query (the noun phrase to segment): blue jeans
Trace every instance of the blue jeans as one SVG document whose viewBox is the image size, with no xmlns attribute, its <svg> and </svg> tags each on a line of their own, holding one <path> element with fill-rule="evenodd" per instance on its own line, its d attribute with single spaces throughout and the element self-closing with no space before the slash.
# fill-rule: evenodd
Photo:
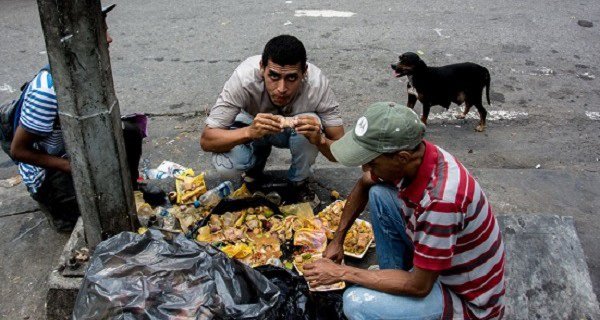
<svg viewBox="0 0 600 320">
<path fill-rule="evenodd" d="M 312 167 L 319 152 L 317 147 L 309 142 L 303 135 L 296 134 L 292 129 L 286 128 L 283 132 L 266 136 L 248 143 L 236 146 L 228 152 L 225 153 L 213 154 L 212 163 L 221 178 L 234 181 L 240 177 L 244 171 L 249 175 L 255 177 L 262 173 L 273 146 L 280 148 L 290 149 L 292 157 L 290 167 L 288 171 L 288 179 L 293 182 L 300 182 L 306 180 L 312 173 Z M 249 125 L 252 121 L 252 117 L 245 113 L 240 113 L 236 118 L 235 122 Z M 319 119 L 317 115 L 313 113 L 307 113 L 301 115 L 310 115 Z"/>
<path fill-rule="evenodd" d="M 376 241 L 376 251 L 380 269 L 400 269 L 408 271 L 412 268 L 413 245 L 405 231 L 405 224 L 402 216 L 400 202 L 398 198 L 398 190 L 392 186 L 378 184 L 370 188 L 369 195 L 369 209 Z M 345 315 L 350 319 L 396 319 L 400 320 L 427 319 L 440 319 L 443 309 L 443 298 L 440 284 L 437 280 L 427 297 L 421 298 L 389 294 L 357 286 L 350 287 L 344 292 L 343 303 Z"/>
</svg>

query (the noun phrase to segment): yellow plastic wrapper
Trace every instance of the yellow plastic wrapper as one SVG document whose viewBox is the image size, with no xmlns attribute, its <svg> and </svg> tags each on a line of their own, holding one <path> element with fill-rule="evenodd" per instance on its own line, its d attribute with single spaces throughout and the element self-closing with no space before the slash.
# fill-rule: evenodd
<svg viewBox="0 0 600 320">
<path fill-rule="evenodd" d="M 136 207 L 136 211 L 138 211 L 139 213 L 140 206 L 145 203 L 144 199 L 143 198 L 143 193 L 140 191 L 134 191 L 134 199 Z"/>
<path fill-rule="evenodd" d="M 196 239 L 197 241 L 201 242 L 205 242 L 210 243 L 212 240 L 210 229 L 210 227 L 209 226 L 205 226 L 198 229 L 198 233 Z"/>
<path fill-rule="evenodd" d="M 280 211 L 286 216 L 294 215 L 299 218 L 310 219 L 314 218 L 314 212 L 309 202 L 305 202 L 303 203 L 293 204 L 280 207 Z"/>
<path fill-rule="evenodd" d="M 203 194 L 207 191 L 205 182 L 204 177 L 204 172 L 194 177 L 194 171 L 191 169 L 187 169 L 180 174 L 176 176 L 176 189 L 177 197 L 176 202 L 179 204 L 191 204 L 195 201 Z"/>
<path fill-rule="evenodd" d="M 248 245 L 243 243 L 238 243 L 234 245 L 228 245 L 220 249 L 225 253 L 231 258 L 242 259 L 248 256 L 253 252 L 252 248 Z"/>
<path fill-rule="evenodd" d="M 243 183 L 241 187 L 234 191 L 230 196 L 231 199 L 239 199 L 251 197 L 252 195 L 248 189 L 245 183 Z"/>
</svg>

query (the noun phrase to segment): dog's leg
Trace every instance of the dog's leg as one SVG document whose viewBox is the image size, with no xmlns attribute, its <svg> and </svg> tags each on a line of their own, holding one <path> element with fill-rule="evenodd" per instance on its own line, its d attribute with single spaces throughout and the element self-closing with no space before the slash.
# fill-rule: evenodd
<svg viewBox="0 0 600 320">
<path fill-rule="evenodd" d="M 483 132 L 485 130 L 486 126 L 486 120 L 487 112 L 485 108 L 483 106 L 481 101 L 480 100 L 478 104 L 474 104 L 477 109 L 480 116 L 480 121 L 478 125 L 475 129 L 475 131 L 479 132 Z"/>
<path fill-rule="evenodd" d="M 427 121 L 430 110 L 431 104 L 427 103 L 422 103 L 423 105 L 423 112 L 421 117 L 421 121 L 426 125 L 427 125 Z"/>
<path fill-rule="evenodd" d="M 412 94 L 408 94 L 407 108 L 408 107 L 414 109 L 417 100 L 417 96 Z"/>
<path fill-rule="evenodd" d="M 465 107 L 462 113 L 456 116 L 457 119 L 465 119 L 466 116 L 469 112 L 472 106 L 469 102 L 465 102 Z"/>
</svg>

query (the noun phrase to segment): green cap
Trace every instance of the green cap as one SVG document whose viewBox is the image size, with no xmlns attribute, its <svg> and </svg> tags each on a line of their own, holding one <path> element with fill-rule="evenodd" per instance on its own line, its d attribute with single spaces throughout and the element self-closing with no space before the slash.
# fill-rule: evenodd
<svg viewBox="0 0 600 320">
<path fill-rule="evenodd" d="M 425 126 L 420 120 L 417 114 L 410 108 L 391 102 L 377 102 L 368 107 L 363 117 L 359 118 L 353 130 L 345 134 L 342 138 L 331 145 L 331 152 L 338 162 L 346 166 L 359 166 L 367 163 L 384 153 L 390 153 L 402 150 L 412 150 L 422 141 L 425 133 Z"/>
</svg>

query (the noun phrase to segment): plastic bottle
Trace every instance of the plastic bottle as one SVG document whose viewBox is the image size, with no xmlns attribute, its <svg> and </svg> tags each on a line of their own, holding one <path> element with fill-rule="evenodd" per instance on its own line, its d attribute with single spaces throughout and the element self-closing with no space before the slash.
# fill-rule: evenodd
<svg viewBox="0 0 600 320">
<path fill-rule="evenodd" d="M 165 172 L 157 170 L 158 169 L 149 169 L 145 171 L 145 176 L 146 174 L 147 179 L 154 179 L 159 180 L 169 178 L 169 174 Z"/>
<path fill-rule="evenodd" d="M 233 191 L 233 184 L 229 181 L 225 181 L 216 187 L 208 191 L 199 198 L 199 202 L 206 207 L 213 207 L 217 205 L 220 201 L 222 199 L 230 195 Z"/>
</svg>

